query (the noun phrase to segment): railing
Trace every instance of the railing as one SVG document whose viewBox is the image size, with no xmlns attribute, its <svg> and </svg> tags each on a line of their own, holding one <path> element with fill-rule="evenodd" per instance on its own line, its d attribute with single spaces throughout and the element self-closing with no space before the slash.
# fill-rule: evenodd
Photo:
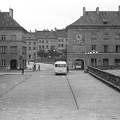
<svg viewBox="0 0 120 120">
<path fill-rule="evenodd" d="M 96 77 L 106 83 L 120 90 L 120 76 L 114 75 L 110 73 L 108 73 L 100 69 L 93 67 L 88 67 L 88 73 Z"/>
</svg>

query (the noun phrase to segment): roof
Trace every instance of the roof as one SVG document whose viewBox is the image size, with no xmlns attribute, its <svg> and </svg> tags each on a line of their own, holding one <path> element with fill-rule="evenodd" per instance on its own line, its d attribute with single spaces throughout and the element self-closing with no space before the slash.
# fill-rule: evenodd
<svg viewBox="0 0 120 120">
<path fill-rule="evenodd" d="M 34 32 L 30 32 L 28 33 L 27 34 L 27 39 L 30 40 L 37 39 L 36 33 Z"/>
<path fill-rule="evenodd" d="M 8 29 L 6 30 L 11 29 L 9 30 L 13 29 L 17 30 L 15 29 L 20 30 L 24 30 L 22 31 L 27 32 L 27 30 L 26 30 L 13 19 L 9 14 L 9 12 L 0 12 L 0 29 Z"/>
<path fill-rule="evenodd" d="M 118 11 L 99 11 L 99 13 L 98 15 L 96 11 L 86 11 L 85 14 L 73 23 L 68 26 L 67 27 L 67 28 L 79 26 L 84 26 L 85 28 L 85 26 L 89 28 L 89 26 L 120 26 L 120 12 Z M 107 22 L 107 24 L 103 24 L 106 22 Z"/>
<path fill-rule="evenodd" d="M 66 64 L 66 62 L 64 61 L 57 61 L 53 64 Z"/>
<path fill-rule="evenodd" d="M 52 39 L 56 39 L 57 37 L 55 31 L 51 31 L 46 30 L 42 31 L 37 31 L 36 35 L 37 33 L 37 38 L 43 38 L 48 39 L 46 38 Z"/>
<path fill-rule="evenodd" d="M 61 30 L 57 30 L 56 33 L 57 37 L 67 37 L 67 30 L 65 29 L 59 29 Z"/>
</svg>

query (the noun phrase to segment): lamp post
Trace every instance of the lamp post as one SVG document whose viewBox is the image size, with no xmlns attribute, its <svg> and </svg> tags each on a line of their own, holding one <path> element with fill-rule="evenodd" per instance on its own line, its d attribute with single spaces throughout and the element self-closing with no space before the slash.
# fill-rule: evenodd
<svg viewBox="0 0 120 120">
<path fill-rule="evenodd" d="M 55 50 L 53 50 L 54 52 L 54 63 L 55 61 Z"/>
<path fill-rule="evenodd" d="M 34 52 L 34 63 L 35 63 L 36 51 L 35 49 Z"/>
</svg>

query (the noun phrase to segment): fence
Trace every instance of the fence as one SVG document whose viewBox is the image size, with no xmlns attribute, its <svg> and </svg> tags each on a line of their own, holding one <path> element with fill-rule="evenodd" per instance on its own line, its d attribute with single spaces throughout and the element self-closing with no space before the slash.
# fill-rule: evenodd
<svg viewBox="0 0 120 120">
<path fill-rule="evenodd" d="M 106 83 L 120 90 L 120 76 L 114 75 L 110 73 L 108 73 L 100 69 L 93 67 L 88 67 L 88 73 L 96 77 Z"/>
</svg>

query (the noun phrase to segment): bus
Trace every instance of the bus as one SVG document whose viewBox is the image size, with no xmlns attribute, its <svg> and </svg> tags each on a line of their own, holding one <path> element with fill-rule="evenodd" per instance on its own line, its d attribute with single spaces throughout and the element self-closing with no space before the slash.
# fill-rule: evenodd
<svg viewBox="0 0 120 120">
<path fill-rule="evenodd" d="M 54 69 L 55 75 L 58 74 L 67 74 L 67 63 L 64 61 L 56 61 L 54 64 Z"/>
</svg>

